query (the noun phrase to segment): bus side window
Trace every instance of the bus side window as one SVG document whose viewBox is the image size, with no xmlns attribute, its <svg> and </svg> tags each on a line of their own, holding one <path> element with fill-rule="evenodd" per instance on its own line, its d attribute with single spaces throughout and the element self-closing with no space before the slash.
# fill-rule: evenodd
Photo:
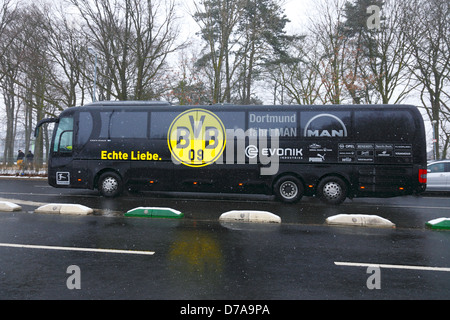
<svg viewBox="0 0 450 320">
<path fill-rule="evenodd" d="M 55 138 L 53 150 L 55 152 L 67 153 L 71 153 L 73 146 L 73 117 L 68 118 L 61 118 L 59 122 Z"/>
<path fill-rule="evenodd" d="M 148 112 L 126 111 L 107 111 L 105 112 L 100 112 L 101 122 L 101 130 L 98 138 L 110 139 L 113 138 L 126 138 L 130 139 L 135 138 L 147 138 L 148 126 Z"/>
<path fill-rule="evenodd" d="M 108 138 L 147 138 L 148 126 L 148 112 L 141 112 L 133 111 L 131 112 L 113 112 L 110 118 L 110 134 Z"/>
<path fill-rule="evenodd" d="M 372 141 L 395 142 L 405 142 L 409 143 L 412 142 L 416 128 L 412 115 L 406 111 L 391 111 L 387 110 L 382 112 L 376 111 L 355 111 L 355 125 L 356 131 L 355 136 L 357 141 Z"/>
<path fill-rule="evenodd" d="M 151 115 L 150 130 L 150 139 L 167 139 L 168 130 L 171 124 L 174 120 L 181 112 L 165 111 L 162 112 L 158 111 L 153 111 Z"/>
<path fill-rule="evenodd" d="M 90 112 L 80 112 L 79 115 L 78 125 L 75 127 L 78 128 L 75 135 L 77 138 L 77 143 L 79 148 L 80 148 L 85 145 L 88 141 L 92 133 L 93 129 L 93 118 Z"/>
</svg>

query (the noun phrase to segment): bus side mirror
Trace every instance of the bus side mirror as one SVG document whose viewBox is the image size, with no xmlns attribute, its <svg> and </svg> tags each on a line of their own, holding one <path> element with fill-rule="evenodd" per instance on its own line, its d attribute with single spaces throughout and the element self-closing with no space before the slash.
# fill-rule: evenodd
<svg viewBox="0 0 450 320">
<path fill-rule="evenodd" d="M 57 118 L 45 118 L 47 119 L 43 119 L 38 122 L 35 129 L 34 136 L 35 138 L 38 137 L 39 133 L 39 129 L 43 124 L 48 123 L 55 123 L 59 122 L 59 119 Z"/>
</svg>

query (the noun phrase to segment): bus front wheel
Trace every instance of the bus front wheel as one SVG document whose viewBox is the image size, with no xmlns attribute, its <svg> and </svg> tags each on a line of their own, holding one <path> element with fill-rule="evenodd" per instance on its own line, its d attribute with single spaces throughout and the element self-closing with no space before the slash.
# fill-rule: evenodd
<svg viewBox="0 0 450 320">
<path fill-rule="evenodd" d="M 99 179 L 98 185 L 98 189 L 101 195 L 105 197 L 114 197 L 118 196 L 122 192 L 123 186 L 121 177 L 117 174 L 113 172 L 106 172 L 101 175 Z"/>
<path fill-rule="evenodd" d="M 289 203 L 293 203 L 297 202 L 302 198 L 304 189 L 302 182 L 298 179 L 292 176 L 284 176 L 277 181 L 274 187 L 274 192 L 278 199 L 284 202 Z"/>
<path fill-rule="evenodd" d="M 321 200 L 329 204 L 338 205 L 342 203 L 346 199 L 347 195 L 347 185 L 341 178 L 333 176 L 323 178 L 320 182 L 317 189 L 318 195 Z"/>
</svg>

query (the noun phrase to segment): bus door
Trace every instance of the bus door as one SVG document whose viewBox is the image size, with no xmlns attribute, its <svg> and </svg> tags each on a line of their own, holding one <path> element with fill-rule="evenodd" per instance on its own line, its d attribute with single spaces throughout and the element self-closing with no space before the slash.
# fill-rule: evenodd
<svg viewBox="0 0 450 320">
<path fill-rule="evenodd" d="M 49 182 L 51 185 L 64 186 L 70 186 L 72 183 L 71 178 L 73 159 L 73 117 L 64 117 L 60 119 L 56 129 L 52 147 L 49 159 Z"/>
</svg>

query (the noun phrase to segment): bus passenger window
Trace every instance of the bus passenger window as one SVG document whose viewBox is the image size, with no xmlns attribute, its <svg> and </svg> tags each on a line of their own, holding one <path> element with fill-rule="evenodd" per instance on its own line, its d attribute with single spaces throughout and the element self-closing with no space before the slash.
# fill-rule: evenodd
<svg viewBox="0 0 450 320">
<path fill-rule="evenodd" d="M 102 126 L 101 127 L 99 138 L 146 138 L 148 129 L 148 112 L 137 112 L 133 111 L 127 112 L 122 111 L 118 112 L 112 111 L 114 112 L 100 112 Z"/>
<path fill-rule="evenodd" d="M 114 112 L 110 119 L 110 134 L 109 138 L 147 138 L 148 126 L 148 112 L 137 112 L 133 111 L 131 112 Z"/>
<path fill-rule="evenodd" d="M 217 112 L 214 112 L 220 119 L 224 126 L 226 130 L 230 129 L 234 130 L 241 129 L 245 132 L 245 112 L 241 112 L 235 111 L 232 112 L 228 111 L 221 111 Z"/>
<path fill-rule="evenodd" d="M 150 134 L 150 138 L 155 139 L 167 139 L 168 129 L 174 120 L 181 112 L 174 112 L 170 111 L 158 112 L 154 111 L 151 115 Z"/>
<path fill-rule="evenodd" d="M 413 141 L 413 137 L 416 129 L 413 117 L 408 111 L 389 111 L 387 110 L 382 112 L 374 111 L 359 111 L 355 112 L 355 130 L 356 128 L 355 136 L 358 141 L 371 141 L 394 142 L 405 142 L 409 143 Z"/>
<path fill-rule="evenodd" d="M 268 112 L 258 111 L 250 111 L 248 119 L 248 132 L 250 136 L 268 137 L 272 136 L 292 138 L 297 137 L 297 111 L 272 111 Z"/>
<path fill-rule="evenodd" d="M 53 150 L 54 152 L 71 153 L 73 144 L 73 117 L 60 118 L 55 138 Z"/>
<path fill-rule="evenodd" d="M 80 112 L 79 114 L 78 129 L 76 132 L 77 142 L 80 147 L 87 143 L 91 135 L 93 128 L 93 120 L 92 116 L 90 112 Z"/>
</svg>

